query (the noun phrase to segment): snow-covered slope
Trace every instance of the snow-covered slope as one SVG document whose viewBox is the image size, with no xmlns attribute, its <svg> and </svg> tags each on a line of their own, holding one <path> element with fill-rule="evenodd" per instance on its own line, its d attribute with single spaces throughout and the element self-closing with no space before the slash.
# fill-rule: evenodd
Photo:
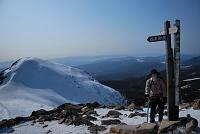
<svg viewBox="0 0 200 134">
<path fill-rule="evenodd" d="M 5 72 L 7 77 L 2 85 L 0 85 L 0 119 L 21 116 L 29 115 L 33 111 L 42 108 L 46 109 L 50 109 L 60 104 L 68 102 L 73 103 L 83 103 L 92 102 L 96 101 L 102 104 L 117 104 L 124 103 L 124 98 L 120 94 L 120 93 L 111 88 L 110 88 L 99 83 L 84 71 L 78 69 L 63 65 L 35 58 L 24 58 L 16 62 L 10 69 Z"/>
</svg>

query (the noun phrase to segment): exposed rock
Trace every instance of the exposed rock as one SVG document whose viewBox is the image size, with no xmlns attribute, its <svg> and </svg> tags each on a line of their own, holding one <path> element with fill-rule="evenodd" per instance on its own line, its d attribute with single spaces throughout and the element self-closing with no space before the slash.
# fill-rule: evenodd
<svg viewBox="0 0 200 134">
<path fill-rule="evenodd" d="M 103 105 L 99 106 L 99 108 L 107 108 L 107 106 L 106 105 Z"/>
<path fill-rule="evenodd" d="M 90 111 L 94 111 L 94 108 L 92 107 L 86 106 L 81 109 L 81 110 L 84 114 Z"/>
<path fill-rule="evenodd" d="M 66 125 L 75 125 L 76 126 L 85 124 L 83 125 L 90 125 L 88 126 L 93 125 L 95 124 L 91 123 L 88 119 L 81 118 L 78 116 L 71 115 L 73 116 L 70 117 L 65 119 L 61 122 L 60 123 L 60 124 L 64 122 Z"/>
<path fill-rule="evenodd" d="M 153 123 L 144 123 L 140 125 L 136 130 L 134 134 L 151 134 L 156 133 L 158 128 L 157 124 Z"/>
<path fill-rule="evenodd" d="M 54 119 L 52 118 L 48 115 L 43 115 L 39 117 L 37 121 L 37 122 L 41 122 L 50 121 Z"/>
<path fill-rule="evenodd" d="M 198 100 L 194 100 L 194 102 L 192 106 L 194 110 L 199 110 L 200 108 L 200 99 L 196 99 Z"/>
<path fill-rule="evenodd" d="M 83 114 L 90 115 L 99 116 L 96 111 L 92 110 L 91 111 L 87 111 L 86 113 Z"/>
<path fill-rule="evenodd" d="M 168 132 L 175 133 L 180 133 L 182 132 L 178 132 L 176 131 L 181 131 L 183 130 L 179 128 L 181 128 L 185 129 L 185 124 L 183 122 L 179 121 L 169 121 L 163 120 L 159 126 L 158 133 L 162 133 L 163 134 Z"/>
<path fill-rule="evenodd" d="M 108 106 L 107 107 L 107 108 L 112 109 L 113 109 L 117 106 L 115 105 L 110 105 Z"/>
<path fill-rule="evenodd" d="M 44 125 L 43 128 L 48 127 L 48 125 Z"/>
<path fill-rule="evenodd" d="M 53 131 L 49 130 L 45 133 L 48 134 L 52 132 Z"/>
<path fill-rule="evenodd" d="M 113 108 L 115 110 L 124 110 L 126 108 L 123 106 L 118 105 Z"/>
<path fill-rule="evenodd" d="M 107 128 L 103 126 L 93 125 L 94 126 L 89 126 L 88 129 L 89 130 L 91 134 L 98 134 L 98 131 L 105 131 L 106 129 Z"/>
<path fill-rule="evenodd" d="M 15 119 L 10 119 L 8 120 L 4 120 L 0 121 L 0 128 L 10 127 L 16 125 L 15 121 L 13 120 Z"/>
<path fill-rule="evenodd" d="M 191 107 L 191 104 L 189 103 L 183 103 L 180 105 L 180 109 L 187 109 Z"/>
<path fill-rule="evenodd" d="M 32 120 L 31 118 L 25 117 L 16 117 L 14 120 L 15 124 L 23 123 L 24 122 Z"/>
<path fill-rule="evenodd" d="M 117 119 L 111 120 L 113 119 L 109 120 L 102 120 L 101 123 L 103 125 L 114 125 L 122 123 L 121 122 L 121 121 Z"/>
<path fill-rule="evenodd" d="M 136 105 L 133 103 L 131 103 L 128 107 L 129 112 L 130 111 L 133 111 L 135 109 Z"/>
<path fill-rule="evenodd" d="M 119 118 L 120 115 L 123 115 L 119 112 L 114 110 L 110 110 L 107 114 L 106 117 L 117 118 Z"/>
<path fill-rule="evenodd" d="M 136 112 L 134 113 L 129 113 L 131 114 L 127 117 L 129 118 L 136 117 L 134 116 L 139 116 L 144 117 L 148 115 L 146 113 L 142 113 Z"/>
<path fill-rule="evenodd" d="M 119 126 L 112 127 L 110 128 L 110 132 L 108 133 L 122 134 L 134 134 L 136 129 L 140 127 L 140 125 L 117 125 Z"/>
<path fill-rule="evenodd" d="M 136 125 L 120 125 L 113 127 L 111 127 L 110 132 L 110 133 L 123 134 L 152 134 L 157 132 L 157 130 L 158 126 L 154 123 L 142 123 L 144 124 Z"/>
<path fill-rule="evenodd" d="M 81 112 L 81 109 L 82 107 L 78 105 L 67 103 L 61 105 L 57 108 L 59 109 L 72 111 L 76 111 Z"/>
<path fill-rule="evenodd" d="M 170 121 L 164 120 L 160 123 L 145 123 L 138 125 L 120 125 L 113 127 L 110 128 L 110 130 L 109 134 L 113 133 L 114 134 L 169 134 L 167 133 L 176 134 L 186 134 L 186 129 L 187 131 L 187 133 L 191 133 L 198 125 L 198 124 L 197 120 L 189 116 L 187 118 L 185 117 L 180 118 L 179 121 Z"/>
<path fill-rule="evenodd" d="M 98 119 L 95 117 L 93 117 L 89 115 L 86 115 L 82 117 L 82 119 L 86 120 L 84 119 L 92 121 L 96 121 Z"/>
<path fill-rule="evenodd" d="M 186 132 L 189 133 L 196 129 L 198 127 L 198 123 L 197 119 L 190 117 L 190 115 L 187 115 L 187 119 L 186 128 Z"/>
<path fill-rule="evenodd" d="M 95 103 L 87 103 L 86 106 L 94 108 L 97 108 L 101 106 L 98 102 L 93 102 Z"/>
<path fill-rule="evenodd" d="M 41 110 L 33 111 L 31 115 L 32 116 L 38 117 L 42 115 L 46 115 L 50 113 L 49 112 L 43 109 L 39 109 Z"/>
</svg>

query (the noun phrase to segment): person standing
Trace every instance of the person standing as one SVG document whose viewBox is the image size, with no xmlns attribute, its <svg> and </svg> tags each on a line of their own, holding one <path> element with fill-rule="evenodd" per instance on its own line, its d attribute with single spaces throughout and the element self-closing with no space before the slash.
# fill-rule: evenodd
<svg viewBox="0 0 200 134">
<path fill-rule="evenodd" d="M 161 122 L 163 118 L 164 110 L 164 106 L 166 102 L 167 98 L 166 91 L 166 85 L 164 81 L 161 77 L 159 72 L 155 69 L 152 69 L 150 75 L 151 77 L 146 81 L 145 92 L 145 96 L 148 97 L 150 105 L 151 110 L 150 113 L 150 122 L 153 123 L 155 122 L 156 109 L 158 106 L 159 118 L 159 122 Z"/>
</svg>

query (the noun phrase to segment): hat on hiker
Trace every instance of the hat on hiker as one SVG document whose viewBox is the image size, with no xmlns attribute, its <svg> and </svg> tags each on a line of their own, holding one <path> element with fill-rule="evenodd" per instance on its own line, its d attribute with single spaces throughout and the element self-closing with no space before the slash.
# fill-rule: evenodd
<svg viewBox="0 0 200 134">
<path fill-rule="evenodd" d="M 155 74 L 160 75 L 160 74 L 156 69 L 152 69 L 149 75 Z"/>
</svg>

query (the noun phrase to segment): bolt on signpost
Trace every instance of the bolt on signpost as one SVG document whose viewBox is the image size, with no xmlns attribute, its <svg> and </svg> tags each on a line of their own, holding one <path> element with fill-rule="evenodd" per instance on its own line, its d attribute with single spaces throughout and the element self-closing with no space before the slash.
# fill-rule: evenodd
<svg viewBox="0 0 200 134">
<path fill-rule="evenodd" d="M 147 40 L 150 42 L 165 41 L 166 55 L 166 60 L 167 86 L 168 107 L 168 120 L 170 121 L 177 120 L 179 117 L 179 111 L 178 107 L 179 103 L 179 83 L 180 65 L 180 21 L 176 19 L 176 23 L 174 27 L 170 27 L 170 21 L 166 21 L 164 24 L 164 31 L 161 31 L 161 35 L 147 37 L 149 38 Z M 174 34 L 175 50 L 174 49 L 175 60 L 173 54 L 173 50 L 171 46 L 171 36 L 172 32 Z M 175 67 L 175 71 L 174 69 Z"/>
</svg>

